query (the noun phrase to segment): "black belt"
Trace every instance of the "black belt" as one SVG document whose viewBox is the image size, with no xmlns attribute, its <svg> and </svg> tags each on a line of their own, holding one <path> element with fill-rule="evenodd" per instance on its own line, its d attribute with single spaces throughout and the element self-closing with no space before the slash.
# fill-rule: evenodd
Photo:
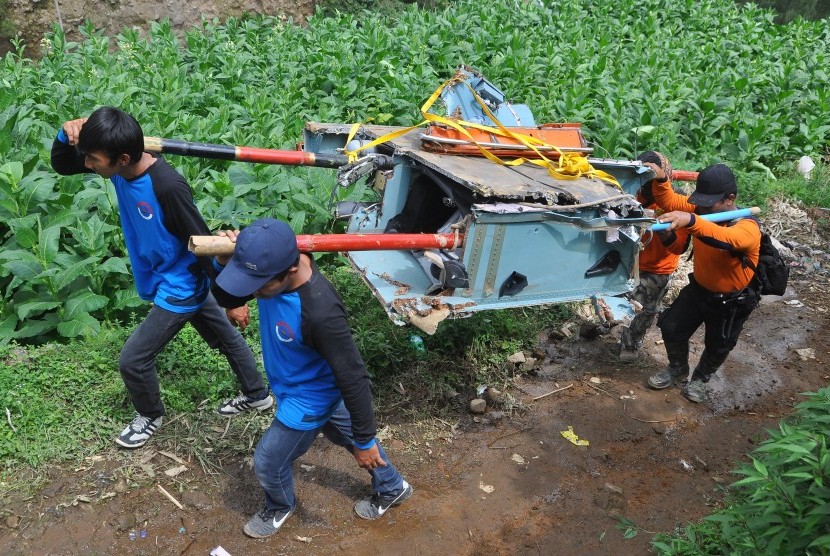
<svg viewBox="0 0 830 556">
<path fill-rule="evenodd" d="M 694 278 L 693 272 L 689 274 L 689 279 L 710 302 L 722 304 L 737 303 L 750 300 L 756 296 L 748 286 L 741 290 L 725 293 L 718 293 L 712 292 L 699 284 Z"/>
</svg>

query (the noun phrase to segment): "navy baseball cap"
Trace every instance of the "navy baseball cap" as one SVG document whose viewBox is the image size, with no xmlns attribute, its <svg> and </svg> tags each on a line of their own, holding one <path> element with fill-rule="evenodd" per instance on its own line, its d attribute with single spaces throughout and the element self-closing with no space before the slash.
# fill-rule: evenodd
<svg viewBox="0 0 830 556">
<path fill-rule="evenodd" d="M 735 177 L 731 169 L 727 166 L 723 164 L 715 164 L 706 168 L 699 173 L 696 182 L 696 189 L 688 199 L 688 202 L 695 205 L 705 207 L 710 207 L 717 203 L 730 194 L 737 194 L 737 186 Z"/>
<path fill-rule="evenodd" d="M 287 223 L 271 218 L 264 218 L 255 221 L 239 233 L 233 255 L 216 280 L 217 285 L 230 294 L 237 297 L 245 297 L 251 295 L 276 276 L 291 267 L 297 260 L 299 253 L 295 234 Z"/>
</svg>

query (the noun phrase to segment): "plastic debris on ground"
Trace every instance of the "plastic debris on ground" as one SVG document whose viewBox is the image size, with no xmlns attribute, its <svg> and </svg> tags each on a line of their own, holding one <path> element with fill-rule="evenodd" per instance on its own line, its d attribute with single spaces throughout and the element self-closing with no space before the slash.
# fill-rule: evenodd
<svg viewBox="0 0 830 556">
<path fill-rule="evenodd" d="M 588 446 L 590 441 L 581 439 L 574 433 L 572 425 L 567 427 L 569 428 L 565 431 L 560 431 L 560 434 L 567 440 L 573 444 L 579 446 Z"/>
</svg>

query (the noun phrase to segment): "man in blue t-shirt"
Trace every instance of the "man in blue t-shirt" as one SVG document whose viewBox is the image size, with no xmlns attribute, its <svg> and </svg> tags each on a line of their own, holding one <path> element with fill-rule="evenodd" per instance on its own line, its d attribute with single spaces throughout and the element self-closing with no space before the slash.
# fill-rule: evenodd
<svg viewBox="0 0 830 556">
<path fill-rule="evenodd" d="M 229 319 L 245 327 L 248 317 L 247 306 L 223 313 L 210 292 L 210 276 L 213 271 L 210 259 L 199 260 L 186 249 L 190 236 L 210 233 L 193 200 L 190 188 L 185 179 L 160 157 L 145 152 L 142 128 L 132 116 L 114 107 L 101 107 L 88 117 L 65 122 L 52 145 L 51 164 L 60 175 L 95 173 L 112 181 L 117 196 L 121 224 L 139 297 L 154 304 L 148 315 L 133 332 L 121 351 L 119 365 L 121 374 L 136 411 L 135 417 L 116 439 L 117 444 L 126 448 L 137 448 L 144 445 L 161 424 L 165 413 L 161 398 L 155 361 L 158 354 L 189 321 L 205 341 L 224 355 L 241 384 L 242 394 L 219 405 L 218 413 L 231 416 L 247 410 L 264 410 L 273 406 L 273 400 L 258 369 L 253 353 Z"/>
<path fill-rule="evenodd" d="M 222 233 L 236 243 L 233 256 L 216 257 L 218 276 L 213 290 L 220 305 L 235 308 L 255 297 L 258 303 L 263 360 L 270 385 L 278 403 L 275 418 L 260 440 L 254 455 L 255 472 L 265 492 L 265 507 L 251 518 L 243 529 L 248 536 L 262 538 L 275 534 L 294 510 L 293 462 L 308 451 L 319 431 L 334 443 L 346 448 L 371 475 L 373 494 L 355 505 L 354 510 L 361 519 L 376 519 L 411 496 L 412 488 L 389 461 L 377 440 L 369 376 L 349 328 L 343 303 L 333 286 L 318 270 L 311 255 L 298 251 L 295 234 L 286 223 L 270 218 L 255 221 L 240 233 L 229 231 Z"/>
</svg>

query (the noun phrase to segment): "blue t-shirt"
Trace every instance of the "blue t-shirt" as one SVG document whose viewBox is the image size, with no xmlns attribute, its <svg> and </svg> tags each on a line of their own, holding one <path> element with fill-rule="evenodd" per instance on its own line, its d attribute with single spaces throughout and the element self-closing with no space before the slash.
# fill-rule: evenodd
<svg viewBox="0 0 830 556">
<path fill-rule="evenodd" d="M 342 301 L 332 284 L 321 275 L 310 257 L 312 269 L 311 278 L 298 288 L 284 292 L 268 299 L 258 299 L 260 330 L 264 365 L 270 386 L 277 400 L 276 418 L 287 427 L 299 430 L 312 430 L 323 426 L 342 400 L 350 414 L 355 445 L 364 450 L 375 443 L 376 426 L 372 404 L 371 383 L 367 370 L 354 342 Z M 227 307 L 237 307 L 252 298 L 234 298 L 214 285 L 213 292 L 220 305 Z"/>
<path fill-rule="evenodd" d="M 175 313 L 186 313 L 198 310 L 206 299 L 210 286 L 208 274 L 200 264 L 196 256 L 186 248 L 191 235 L 209 235 L 209 230 L 194 204 L 191 190 L 184 178 L 159 156 L 145 172 L 130 181 L 116 174 L 111 178 L 118 200 L 119 214 L 138 294 L 144 301 L 151 301 L 160 307 Z M 84 156 L 69 144 L 65 131 L 61 129 L 52 147 L 52 166 L 60 174 L 67 175 L 93 172 L 84 166 Z"/>
</svg>

